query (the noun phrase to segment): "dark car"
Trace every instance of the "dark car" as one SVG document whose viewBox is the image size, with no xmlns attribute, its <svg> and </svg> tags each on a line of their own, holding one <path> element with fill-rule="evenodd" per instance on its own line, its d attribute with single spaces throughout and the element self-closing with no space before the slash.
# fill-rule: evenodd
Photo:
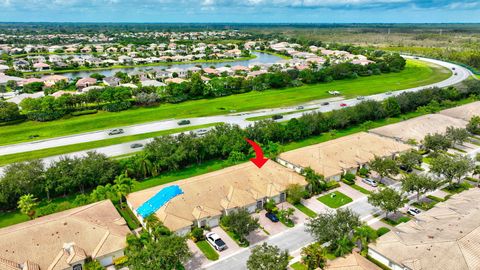
<svg viewBox="0 0 480 270">
<path fill-rule="evenodd" d="M 325 106 L 331 104 L 328 102 L 325 102 L 321 103 L 321 105 Z"/>
<path fill-rule="evenodd" d="M 276 114 L 277 115 L 273 115 L 272 118 L 274 120 L 282 119 L 284 117 L 282 115 Z"/>
<path fill-rule="evenodd" d="M 139 143 L 134 143 L 130 145 L 130 148 L 134 149 L 135 148 L 139 148 L 143 147 L 143 144 Z"/>
<path fill-rule="evenodd" d="M 40 136 L 37 134 L 33 134 L 35 135 L 31 135 L 27 138 L 32 139 L 37 138 Z"/>
<path fill-rule="evenodd" d="M 186 125 L 190 124 L 190 120 L 182 120 L 176 123 L 179 125 Z"/>
<path fill-rule="evenodd" d="M 120 128 L 118 129 L 113 129 L 108 132 L 108 135 L 114 135 L 123 134 L 124 132 L 124 130 Z"/>
<path fill-rule="evenodd" d="M 279 220 L 277 216 L 273 213 L 269 212 L 268 211 L 265 215 L 267 218 L 273 222 L 278 222 Z"/>
<path fill-rule="evenodd" d="M 413 169 L 402 164 L 399 166 L 400 169 L 404 171 L 409 173 L 413 171 Z"/>
</svg>

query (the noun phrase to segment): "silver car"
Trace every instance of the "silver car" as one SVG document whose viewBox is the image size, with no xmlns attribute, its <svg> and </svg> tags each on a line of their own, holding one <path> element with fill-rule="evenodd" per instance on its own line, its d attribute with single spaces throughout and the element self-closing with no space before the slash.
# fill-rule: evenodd
<svg viewBox="0 0 480 270">
<path fill-rule="evenodd" d="M 374 180 L 369 178 L 364 178 L 363 177 L 362 182 L 373 187 L 377 187 L 378 185 L 377 181 Z"/>
</svg>

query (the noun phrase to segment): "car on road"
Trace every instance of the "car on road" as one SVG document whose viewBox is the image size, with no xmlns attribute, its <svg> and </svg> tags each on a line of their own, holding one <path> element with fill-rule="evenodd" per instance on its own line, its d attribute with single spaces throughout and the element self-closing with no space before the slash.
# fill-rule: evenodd
<svg viewBox="0 0 480 270">
<path fill-rule="evenodd" d="M 208 131 L 207 129 L 200 129 L 196 131 L 195 130 L 195 134 L 199 135 L 197 136 L 202 136 L 206 134 Z"/>
<path fill-rule="evenodd" d="M 359 100 L 363 100 L 366 98 L 362 96 L 359 96 L 355 99 Z"/>
<path fill-rule="evenodd" d="M 419 58 L 420 57 L 415 57 L 413 58 L 418 60 Z"/>
<path fill-rule="evenodd" d="M 265 217 L 266 217 L 271 221 L 275 223 L 279 221 L 278 217 L 273 213 L 269 212 L 268 211 L 265 215 Z"/>
<path fill-rule="evenodd" d="M 457 68 L 453 67 L 452 66 L 452 70 L 455 70 Z"/>
<path fill-rule="evenodd" d="M 221 251 L 227 249 L 227 245 L 225 243 L 220 237 L 219 235 L 214 232 L 210 232 L 205 235 L 207 240 L 217 251 Z"/>
<path fill-rule="evenodd" d="M 392 91 L 388 91 L 387 93 L 386 91 L 386 95 L 392 95 L 394 93 Z"/>
<path fill-rule="evenodd" d="M 369 178 L 364 178 L 363 177 L 362 182 L 373 187 L 377 187 L 378 185 L 377 181 L 374 180 Z"/>
<path fill-rule="evenodd" d="M 37 138 L 40 136 L 37 134 L 33 134 L 35 135 L 31 135 L 27 138 L 32 139 Z"/>
<path fill-rule="evenodd" d="M 413 216 L 415 216 L 421 213 L 422 212 L 418 209 L 413 207 L 409 207 L 407 211 L 407 213 Z"/>
<path fill-rule="evenodd" d="M 130 148 L 135 149 L 135 148 L 139 148 L 143 147 L 143 144 L 139 143 L 134 143 L 130 145 Z"/>
<path fill-rule="evenodd" d="M 123 134 L 124 132 L 124 130 L 120 128 L 118 129 L 113 129 L 108 132 L 108 135 L 114 135 Z"/>
<path fill-rule="evenodd" d="M 323 106 L 325 106 L 331 104 L 328 102 L 324 102 L 320 104 Z"/>
<path fill-rule="evenodd" d="M 176 123 L 179 125 L 187 125 L 191 123 L 190 120 L 182 120 Z"/>
<path fill-rule="evenodd" d="M 454 75 L 458 75 L 458 73 L 456 71 Z"/>
<path fill-rule="evenodd" d="M 282 119 L 283 117 L 283 115 L 277 114 L 275 115 L 273 115 L 272 118 L 274 120 Z"/>
<path fill-rule="evenodd" d="M 304 109 L 304 106 L 297 106 L 296 108 L 297 110 L 301 110 Z"/>
<path fill-rule="evenodd" d="M 346 107 L 348 105 L 346 103 L 342 103 L 341 102 L 340 107 Z"/>
</svg>

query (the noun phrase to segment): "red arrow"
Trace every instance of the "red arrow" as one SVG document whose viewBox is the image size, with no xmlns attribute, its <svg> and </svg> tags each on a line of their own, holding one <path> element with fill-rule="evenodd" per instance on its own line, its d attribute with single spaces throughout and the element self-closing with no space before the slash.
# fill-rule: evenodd
<svg viewBox="0 0 480 270">
<path fill-rule="evenodd" d="M 245 139 L 253 148 L 256 154 L 256 156 L 257 157 L 249 159 L 259 168 L 260 168 L 270 159 L 265 158 L 262 150 L 260 146 L 255 142 L 246 138 Z"/>
</svg>

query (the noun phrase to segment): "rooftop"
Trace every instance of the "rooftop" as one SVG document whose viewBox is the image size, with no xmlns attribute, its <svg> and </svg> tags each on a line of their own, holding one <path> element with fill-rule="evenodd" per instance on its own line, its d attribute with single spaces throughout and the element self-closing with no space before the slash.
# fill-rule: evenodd
<svg viewBox="0 0 480 270">
<path fill-rule="evenodd" d="M 366 163 L 378 156 L 387 156 L 406 151 L 412 147 L 391 139 L 364 132 L 354 134 L 318 144 L 290 151 L 280 154 L 280 158 L 303 168 L 310 167 L 318 173 L 322 174 L 326 177 L 334 176 L 342 173 L 344 170 L 356 167 L 360 164 Z"/>
<path fill-rule="evenodd" d="M 443 114 L 428 114 L 397 123 L 370 130 L 370 132 L 379 135 L 397 139 L 404 141 L 408 141 L 409 139 L 413 139 L 418 142 L 422 141 L 426 135 L 437 133 L 445 133 L 447 127 L 452 126 L 459 128 L 465 128 L 467 122 L 457 118 L 453 118 Z"/>
<path fill-rule="evenodd" d="M 376 243 L 372 243 L 369 247 L 398 264 L 403 265 L 413 270 L 453 269 L 457 270 L 480 269 L 480 214 L 480 189 L 474 188 L 453 196 L 445 202 L 440 203 L 430 210 L 419 215 L 415 219 L 397 226 L 392 231 L 377 239 Z"/>
<path fill-rule="evenodd" d="M 125 248 L 126 244 L 126 236 L 130 232 L 124 220 L 117 212 L 110 200 L 103 201 L 42 217 L 26 222 L 0 229 L 0 269 L 14 270 L 23 268 L 8 268 L 13 265 L 29 264 L 39 266 L 28 269 L 64 269 L 71 263 L 77 262 L 89 256 L 97 258 Z"/>
<path fill-rule="evenodd" d="M 469 121 L 473 116 L 480 116 L 480 101 L 476 101 L 478 102 L 474 102 L 464 105 L 441 111 L 440 114 L 455 118 L 461 119 L 465 121 Z"/>
<path fill-rule="evenodd" d="M 288 169 L 272 161 L 268 161 L 261 169 L 257 168 L 253 163 L 249 162 L 234 166 L 210 173 L 175 182 L 184 193 L 173 198 L 157 211 L 155 213 L 159 218 L 170 230 L 175 231 L 192 225 L 194 221 L 207 217 L 211 217 L 221 215 L 225 209 L 231 209 L 237 207 L 243 207 L 254 203 L 261 198 L 274 196 L 285 190 L 288 185 L 295 183 L 305 185 L 306 183 L 303 177 Z M 136 209 L 164 188 L 174 184 L 167 184 L 129 194 L 127 199 L 131 206 Z"/>
</svg>

